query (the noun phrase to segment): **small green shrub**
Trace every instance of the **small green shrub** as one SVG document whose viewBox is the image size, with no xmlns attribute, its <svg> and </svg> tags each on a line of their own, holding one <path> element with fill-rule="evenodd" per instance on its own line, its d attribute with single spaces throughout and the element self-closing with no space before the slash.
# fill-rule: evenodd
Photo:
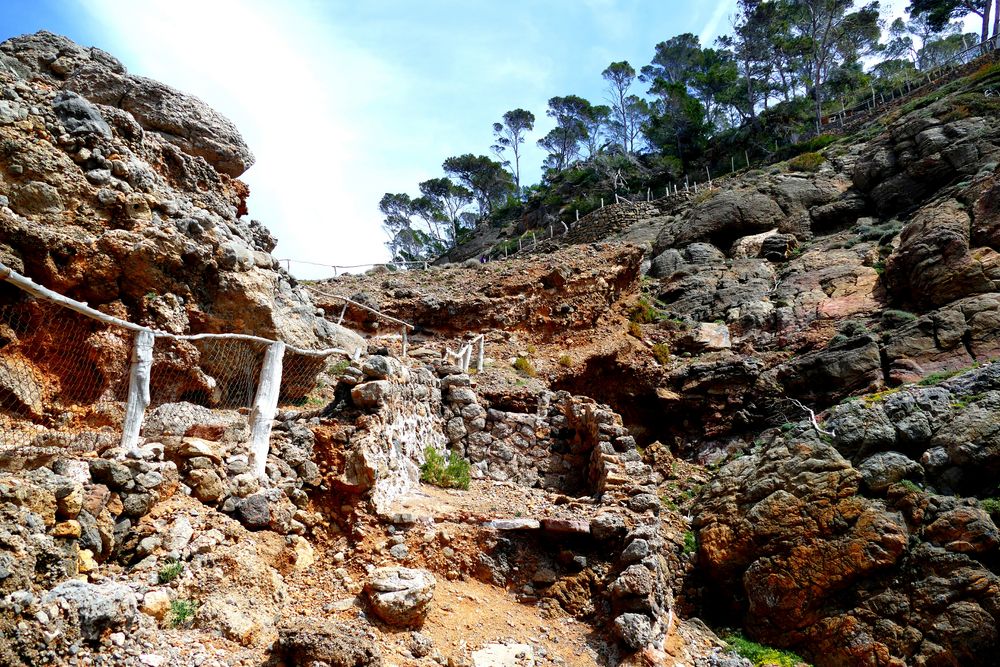
<svg viewBox="0 0 1000 667">
<path fill-rule="evenodd" d="M 683 553 L 686 555 L 694 554 L 697 550 L 697 540 L 695 534 L 691 531 L 685 531 L 684 538 Z"/>
<path fill-rule="evenodd" d="M 657 362 L 665 366 L 671 359 L 671 354 L 669 346 L 665 343 L 657 343 L 652 346 L 652 353 Z"/>
<path fill-rule="evenodd" d="M 928 386 L 935 385 L 954 376 L 959 374 L 962 370 L 946 370 L 944 371 L 940 371 L 934 372 L 921 379 L 918 384 L 922 386 Z"/>
<path fill-rule="evenodd" d="M 634 323 L 644 324 L 657 322 L 660 318 L 660 312 L 644 297 L 640 297 L 636 306 L 631 309 L 629 316 L 630 321 Z"/>
<path fill-rule="evenodd" d="M 981 508 L 985 511 L 992 515 L 996 515 L 1000 514 L 1000 498 L 994 497 L 986 498 L 979 502 Z"/>
<path fill-rule="evenodd" d="M 573 359 L 567 354 L 563 354 L 565 355 L 560 356 L 558 360 L 559 365 L 567 368 L 573 366 Z"/>
<path fill-rule="evenodd" d="M 170 560 L 166 565 L 159 570 L 158 575 L 158 580 L 160 584 L 165 584 L 170 582 L 177 578 L 184 571 L 184 564 L 178 561 Z"/>
<path fill-rule="evenodd" d="M 770 666 L 775 665 L 779 667 L 794 667 L 805 662 L 802 658 L 790 651 L 785 651 L 753 642 L 738 634 L 734 634 L 724 637 L 728 647 L 734 652 L 752 662 L 755 667 Z"/>
<path fill-rule="evenodd" d="M 788 161 L 789 170 L 801 172 L 817 172 L 826 159 L 822 154 L 814 152 L 806 152 Z"/>
<path fill-rule="evenodd" d="M 881 316 L 881 324 L 884 329 L 896 329 L 916 320 L 918 315 L 905 311 L 893 309 L 884 310 Z"/>
<path fill-rule="evenodd" d="M 921 492 L 920 487 L 915 483 L 910 480 L 901 480 L 898 484 L 908 491 L 911 492 Z"/>
<path fill-rule="evenodd" d="M 198 607 L 196 601 L 179 599 L 171 602 L 168 618 L 171 626 L 176 628 L 188 625 L 193 619 Z"/>
<path fill-rule="evenodd" d="M 530 360 L 524 357 L 517 357 L 514 363 L 514 367 L 517 372 L 525 376 L 532 377 L 536 376 L 537 372 L 534 366 Z"/>
<path fill-rule="evenodd" d="M 636 322 L 630 320 L 628 327 L 628 331 L 631 336 L 641 339 L 643 338 L 643 334 L 641 326 Z"/>
<path fill-rule="evenodd" d="M 343 359 L 331 365 L 329 372 L 333 375 L 338 376 L 344 373 L 351 365 L 351 360 L 347 359 Z"/>
<path fill-rule="evenodd" d="M 421 481 L 444 488 L 455 488 L 468 490 L 470 482 L 470 464 L 455 452 L 451 452 L 447 460 L 435 450 L 429 447 L 425 451 L 425 461 L 421 468 Z"/>
</svg>

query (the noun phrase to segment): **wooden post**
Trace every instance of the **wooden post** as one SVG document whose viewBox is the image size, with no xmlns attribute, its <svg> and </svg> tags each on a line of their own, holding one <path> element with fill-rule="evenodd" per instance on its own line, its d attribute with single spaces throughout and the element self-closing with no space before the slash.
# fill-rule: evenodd
<svg viewBox="0 0 1000 667">
<path fill-rule="evenodd" d="M 733 157 L 731 157 L 731 173 L 735 173 L 735 158 Z"/>
<path fill-rule="evenodd" d="M 533 249 L 538 246 L 537 245 L 537 239 L 535 234 L 532 230 L 532 233 L 531 231 L 533 243 L 532 247 Z"/>
<path fill-rule="evenodd" d="M 564 222 L 560 220 L 560 222 L 564 228 L 564 235 L 569 233 L 569 226 Z"/>
<path fill-rule="evenodd" d="M 142 330 L 136 332 L 132 351 L 128 397 L 121 441 L 121 454 L 119 458 L 124 458 L 125 454 L 137 450 L 144 413 L 150 402 L 150 374 L 152 365 L 154 338 L 152 331 Z"/>
<path fill-rule="evenodd" d="M 698 185 L 696 181 L 694 184 L 694 193 L 697 194 L 698 192 Z"/>
<path fill-rule="evenodd" d="M 710 167 L 706 166 L 706 173 L 708 178 L 709 188 L 713 187 L 712 186 L 712 180 L 709 168 Z"/>
<path fill-rule="evenodd" d="M 408 352 L 408 340 L 407 329 L 404 325 L 402 328 L 401 326 L 402 356 L 404 359 L 407 358 Z"/>
<path fill-rule="evenodd" d="M 480 335 L 479 340 L 479 347 L 477 359 L 477 371 L 482 372 L 484 368 L 485 339 L 484 335 Z"/>
<path fill-rule="evenodd" d="M 462 362 L 463 370 L 467 374 L 471 363 L 472 347 L 471 342 L 465 346 L 464 351 Z"/>
<path fill-rule="evenodd" d="M 344 319 L 348 305 L 346 302 L 343 305 L 342 310 L 338 319 L 337 324 L 341 325 Z"/>
<path fill-rule="evenodd" d="M 276 341 L 267 348 L 260 373 L 257 391 L 251 413 L 250 463 L 254 474 L 262 481 L 267 481 L 266 466 L 273 420 L 276 414 L 280 389 L 285 342 Z"/>
<path fill-rule="evenodd" d="M 575 220 L 578 222 L 580 218 L 578 209 L 576 209 L 575 214 Z"/>
<path fill-rule="evenodd" d="M 619 196 L 617 192 L 614 193 L 615 200 L 615 204 L 619 204 Z"/>
<path fill-rule="evenodd" d="M 678 186 L 675 182 L 674 187 L 674 194 L 675 196 L 679 194 Z"/>
<path fill-rule="evenodd" d="M 601 208 L 603 209 L 605 204 L 604 203 L 604 199 L 602 196 L 601 201 Z"/>
<path fill-rule="evenodd" d="M 550 239 L 553 238 L 554 238 L 554 230 L 553 225 L 550 224 Z"/>
<path fill-rule="evenodd" d="M 749 151 L 745 150 L 745 157 L 746 163 L 748 170 L 750 167 L 750 161 L 748 156 L 748 152 Z"/>
<path fill-rule="evenodd" d="M 651 189 L 649 188 L 647 188 L 647 202 L 651 201 Z"/>
<path fill-rule="evenodd" d="M 522 242 L 521 237 L 518 237 L 518 251 L 520 252 L 522 249 Z"/>
</svg>

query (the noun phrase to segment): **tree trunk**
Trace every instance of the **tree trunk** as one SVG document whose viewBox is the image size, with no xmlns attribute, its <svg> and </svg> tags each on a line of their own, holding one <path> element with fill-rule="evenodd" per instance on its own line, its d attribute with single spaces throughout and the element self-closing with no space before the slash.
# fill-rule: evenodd
<svg viewBox="0 0 1000 667">
<path fill-rule="evenodd" d="M 981 41 L 984 42 L 990 37 L 990 22 L 992 5 L 993 3 L 988 0 L 986 0 L 983 10 L 982 18 L 983 18 L 981 38 Z"/>
</svg>

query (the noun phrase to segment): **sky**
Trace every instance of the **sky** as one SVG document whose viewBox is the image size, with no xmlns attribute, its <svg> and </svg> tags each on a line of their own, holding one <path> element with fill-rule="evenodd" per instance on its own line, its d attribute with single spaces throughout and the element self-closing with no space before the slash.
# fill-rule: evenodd
<svg viewBox="0 0 1000 667">
<path fill-rule="evenodd" d="M 493 125 L 511 108 L 528 108 L 538 119 L 522 155 L 522 183 L 537 182 L 544 153 L 534 145 L 554 124 L 545 117 L 546 101 L 554 95 L 578 94 L 598 104 L 607 96 L 600 72 L 613 61 L 627 60 L 637 69 L 651 60 L 656 42 L 690 31 L 708 45 L 729 29 L 735 0 L 325 0 L 1 0 L 0 39 L 46 28 L 86 46 L 97 46 L 115 55 L 132 73 L 148 76 L 198 97 L 235 122 L 257 159 L 242 178 L 250 185 L 249 215 L 265 224 L 279 240 L 275 258 L 350 266 L 388 260 L 378 203 L 385 192 L 416 192 L 417 182 L 440 176 L 443 159 L 464 153 L 489 154 Z M 304 278 L 328 276 L 331 269 L 292 263 L 292 274 Z M 882 2 L 887 19 L 900 14 L 908 0 Z"/>
</svg>

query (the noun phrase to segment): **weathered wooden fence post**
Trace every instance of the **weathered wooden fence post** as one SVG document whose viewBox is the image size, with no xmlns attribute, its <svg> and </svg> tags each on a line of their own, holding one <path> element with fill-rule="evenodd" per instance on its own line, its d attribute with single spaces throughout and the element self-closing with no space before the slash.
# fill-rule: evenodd
<svg viewBox="0 0 1000 667">
<path fill-rule="evenodd" d="M 280 390 L 285 342 L 277 341 L 270 344 L 266 350 L 260 374 L 257 391 L 251 413 L 251 431 L 250 458 L 251 468 L 258 479 L 266 481 L 266 467 L 272 424 L 276 414 Z"/>
<path fill-rule="evenodd" d="M 128 453 L 136 451 L 146 408 L 150 403 L 150 377 L 153 357 L 154 335 L 150 330 L 136 331 L 131 357 L 129 388 L 121 442 L 121 459 Z"/>
<path fill-rule="evenodd" d="M 403 359 L 407 358 L 408 352 L 408 341 L 407 328 L 405 325 L 401 327 L 402 355 Z"/>
<path fill-rule="evenodd" d="M 479 347 L 477 359 L 477 371 L 482 372 L 484 368 L 485 340 L 484 335 L 480 335 L 479 340 Z"/>
</svg>

